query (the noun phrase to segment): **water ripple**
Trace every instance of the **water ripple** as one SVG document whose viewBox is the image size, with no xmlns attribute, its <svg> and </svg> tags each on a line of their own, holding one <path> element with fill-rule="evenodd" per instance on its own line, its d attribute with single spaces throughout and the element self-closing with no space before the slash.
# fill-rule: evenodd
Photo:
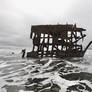
<svg viewBox="0 0 92 92">
<path fill-rule="evenodd" d="M 84 57 L 82 58 L 68 58 L 64 59 L 56 58 L 52 58 L 34 59 L 22 59 L 17 55 L 8 56 L 0 57 L 0 92 L 92 92 L 92 64 L 91 60 L 92 60 L 90 52 Z"/>
</svg>

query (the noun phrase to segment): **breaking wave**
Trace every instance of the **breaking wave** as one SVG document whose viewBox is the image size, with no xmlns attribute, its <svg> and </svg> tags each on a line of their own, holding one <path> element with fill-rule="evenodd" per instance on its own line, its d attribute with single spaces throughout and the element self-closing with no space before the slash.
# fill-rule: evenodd
<svg viewBox="0 0 92 92">
<path fill-rule="evenodd" d="M 68 58 L 64 59 L 58 58 L 51 58 L 33 59 L 34 58 L 28 59 L 21 59 L 21 55 L 20 54 L 8 55 L 1 55 L 0 58 L 0 92 L 92 92 L 92 51 L 90 50 L 88 50 L 88 51 L 84 57 L 82 58 Z"/>
</svg>

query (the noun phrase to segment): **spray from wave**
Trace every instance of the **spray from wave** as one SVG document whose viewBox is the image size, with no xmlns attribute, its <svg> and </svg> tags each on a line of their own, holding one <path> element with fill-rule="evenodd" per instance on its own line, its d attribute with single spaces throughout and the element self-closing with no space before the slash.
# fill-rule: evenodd
<svg viewBox="0 0 92 92">
<path fill-rule="evenodd" d="M 0 92 L 91 92 L 92 90 L 92 57 L 92 51 L 89 50 L 83 58 L 68 58 L 64 59 L 56 58 L 51 58 L 33 59 L 21 59 L 21 58 L 20 54 L 8 55 L 6 55 L 0 56 Z"/>
</svg>

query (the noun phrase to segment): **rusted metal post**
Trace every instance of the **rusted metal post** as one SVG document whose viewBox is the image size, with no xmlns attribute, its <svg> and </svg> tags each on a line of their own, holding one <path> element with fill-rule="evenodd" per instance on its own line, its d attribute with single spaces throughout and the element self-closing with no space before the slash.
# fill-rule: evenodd
<svg viewBox="0 0 92 92">
<path fill-rule="evenodd" d="M 45 34 L 43 34 L 43 36 L 42 47 L 41 53 L 41 57 L 43 57 L 44 51 L 44 44 L 45 38 Z"/>
</svg>

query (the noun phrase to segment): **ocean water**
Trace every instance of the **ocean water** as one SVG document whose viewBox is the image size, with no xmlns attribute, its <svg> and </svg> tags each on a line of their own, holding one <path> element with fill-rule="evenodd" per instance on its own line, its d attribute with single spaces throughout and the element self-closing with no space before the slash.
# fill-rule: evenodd
<svg viewBox="0 0 92 92">
<path fill-rule="evenodd" d="M 92 50 L 88 50 L 85 55 L 84 57 L 78 58 L 67 58 L 63 59 L 59 58 L 51 58 L 33 59 L 34 58 L 28 59 L 23 59 L 21 58 L 21 54 L 20 52 L 15 50 L 13 54 L 12 51 L 8 50 L 7 52 L 3 50 L 0 50 L 0 92 L 92 92 Z"/>
</svg>

